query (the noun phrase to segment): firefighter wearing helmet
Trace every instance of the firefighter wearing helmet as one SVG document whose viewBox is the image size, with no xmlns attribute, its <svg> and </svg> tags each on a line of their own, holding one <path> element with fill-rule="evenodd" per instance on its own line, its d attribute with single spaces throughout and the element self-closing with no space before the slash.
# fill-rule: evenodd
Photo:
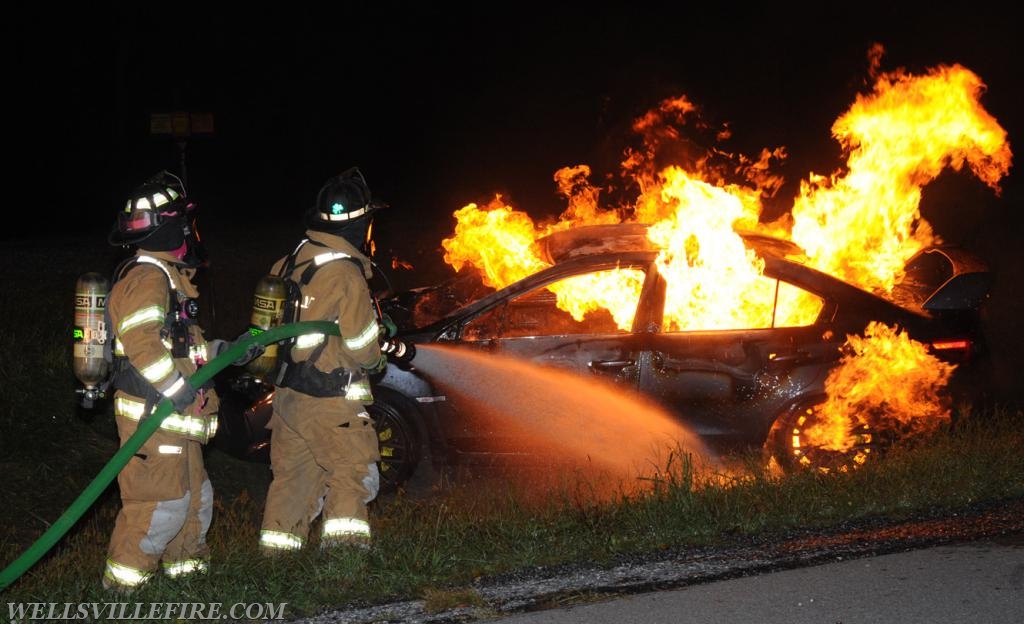
<svg viewBox="0 0 1024 624">
<path fill-rule="evenodd" d="M 181 180 L 163 171 L 136 188 L 119 214 L 109 237 L 110 245 L 135 247 L 137 252 L 118 267 L 107 303 L 114 340 L 114 411 L 120 439 L 123 445 L 163 399 L 170 400 L 174 408 L 117 476 L 122 503 L 111 537 L 103 580 L 104 587 L 127 593 L 162 569 L 163 574 L 174 576 L 203 571 L 207 566 L 208 548 L 205 541 L 213 510 L 213 490 L 204 466 L 201 447 L 216 433 L 218 398 L 212 388 L 194 388 L 187 379 L 216 351 L 227 347 L 224 341 L 206 341 L 196 321 L 198 291 L 191 281 L 203 257 L 195 227 L 195 205 L 187 199 Z"/>
<path fill-rule="evenodd" d="M 383 370 L 387 362 L 386 351 L 400 359 L 413 357 L 413 348 L 387 336 L 378 321 L 368 284 L 371 274 L 372 222 L 375 212 L 385 205 L 374 201 L 360 169 L 354 167 L 328 180 L 319 192 L 314 206 L 307 212 L 305 237 L 291 254 L 276 261 L 271 273 L 292 279 L 301 286 L 301 321 L 327 320 L 337 323 L 341 335 L 310 334 L 299 336 L 287 352 L 288 362 L 274 392 L 270 451 L 273 476 L 268 492 L 258 545 L 267 554 L 300 548 L 307 542 L 310 525 L 322 512 L 321 547 L 345 544 L 368 548 L 371 535 L 367 506 L 376 496 L 379 488 L 377 435 L 365 406 L 373 401 L 369 376 Z"/>
</svg>

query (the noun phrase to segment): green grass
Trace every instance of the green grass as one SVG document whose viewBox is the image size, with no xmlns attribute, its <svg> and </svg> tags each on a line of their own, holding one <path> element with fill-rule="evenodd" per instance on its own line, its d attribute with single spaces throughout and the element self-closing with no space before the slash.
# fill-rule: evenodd
<svg viewBox="0 0 1024 624">
<path fill-rule="evenodd" d="M 610 564 L 617 556 L 725 543 L 738 537 L 834 527 L 851 521 L 884 518 L 897 520 L 927 511 L 963 509 L 980 502 L 1024 498 L 1024 460 L 1019 451 L 1024 443 L 1024 414 L 1000 413 L 978 416 L 853 471 L 826 475 L 810 473 L 780 477 L 756 470 L 737 476 L 697 475 L 686 462 L 676 461 L 642 494 L 620 495 L 597 502 L 580 493 L 589 487 L 552 487 L 545 496 L 499 480 L 477 488 L 453 487 L 429 499 L 413 500 L 400 497 L 373 509 L 374 549 L 368 553 L 346 549 L 322 551 L 315 547 L 267 560 L 256 548 L 258 530 L 263 494 L 222 492 L 217 498 L 214 524 L 209 536 L 214 564 L 209 577 L 184 581 L 159 577 L 132 596 L 134 602 L 287 602 L 289 617 L 308 616 L 328 607 L 419 597 L 439 609 L 448 603 L 473 604 L 474 594 L 468 585 L 476 578 L 526 568 L 581 561 Z M 4 592 L 4 602 L 86 602 L 111 600 L 98 581 L 117 500 L 110 498 L 100 503 L 52 553 Z M 0 561 L 10 562 L 25 545 L 24 536 L 5 539 L 0 548 Z"/>
<path fill-rule="evenodd" d="M 841 526 L 852 521 L 886 518 L 894 521 L 937 510 L 957 511 L 977 504 L 1024 498 L 1024 414 L 1013 410 L 968 413 L 953 426 L 894 450 L 857 470 L 826 475 L 810 473 L 781 477 L 761 469 L 760 457 L 739 458 L 742 468 L 727 475 L 702 473 L 684 455 L 669 456 L 641 493 L 601 492 L 593 481 L 571 474 L 538 492 L 518 473 L 515 479 L 470 479 L 450 485 L 427 500 L 398 497 L 371 509 L 375 543 L 371 552 L 317 549 L 315 541 L 305 550 L 268 559 L 257 550 L 257 536 L 269 470 L 209 450 L 208 467 L 216 491 L 215 516 L 209 538 L 214 562 L 209 576 L 193 579 L 156 578 L 131 596 L 133 602 L 287 603 L 287 617 L 309 616 L 330 607 L 421 597 L 431 610 L 479 603 L 470 583 L 478 577 L 570 562 L 612 563 L 619 556 L 726 543 L 738 538 Z M 89 264 L 58 256 L 43 281 L 29 271 L 15 272 L 8 286 L 23 297 L 4 297 L 0 306 L 6 324 L 0 331 L 0 382 L 4 389 L 0 405 L 0 462 L 7 495 L 0 509 L 0 569 L 19 557 L 71 503 L 116 451 L 110 414 L 101 413 L 87 419 L 76 413 L 70 362 L 71 293 L 78 270 Z M 51 551 L 2 593 L 2 602 L 108 602 L 115 599 L 99 586 L 107 542 L 119 502 L 113 485 Z"/>
</svg>

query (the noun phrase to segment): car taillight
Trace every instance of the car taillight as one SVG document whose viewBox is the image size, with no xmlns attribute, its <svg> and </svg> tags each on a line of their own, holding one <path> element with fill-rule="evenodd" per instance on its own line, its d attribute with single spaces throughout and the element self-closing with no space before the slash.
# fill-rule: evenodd
<svg viewBox="0 0 1024 624">
<path fill-rule="evenodd" d="M 931 342 L 931 346 L 934 351 L 943 356 L 949 357 L 966 356 L 970 354 L 972 349 L 972 341 L 965 339 L 960 339 L 956 340 L 948 340 Z"/>
</svg>

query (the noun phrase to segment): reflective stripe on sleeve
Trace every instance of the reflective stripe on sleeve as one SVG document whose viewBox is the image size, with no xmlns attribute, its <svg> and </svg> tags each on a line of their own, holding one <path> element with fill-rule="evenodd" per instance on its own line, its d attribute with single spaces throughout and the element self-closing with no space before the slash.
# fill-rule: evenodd
<svg viewBox="0 0 1024 624">
<path fill-rule="evenodd" d="M 184 376 L 179 376 L 176 381 L 167 388 L 161 391 L 161 392 L 165 397 L 169 397 L 175 394 L 183 387 L 186 382 Z M 173 360 L 172 362 L 172 368 L 173 366 Z"/>
<path fill-rule="evenodd" d="M 160 380 L 164 379 L 174 371 L 174 364 L 170 355 L 165 353 L 155 362 L 143 368 L 139 369 L 139 371 L 145 379 L 151 383 L 155 383 Z M 167 396 L 167 391 L 163 393 Z"/>
<path fill-rule="evenodd" d="M 364 348 L 369 345 L 377 339 L 379 335 L 378 325 L 374 319 L 370 322 L 359 335 L 344 341 L 346 347 L 351 351 L 357 351 Z"/>
<path fill-rule="evenodd" d="M 154 322 L 163 323 L 166 312 L 161 306 L 150 306 L 141 309 L 123 318 L 118 328 L 118 333 L 122 335 L 131 329 L 139 325 L 150 322 Z"/>
</svg>

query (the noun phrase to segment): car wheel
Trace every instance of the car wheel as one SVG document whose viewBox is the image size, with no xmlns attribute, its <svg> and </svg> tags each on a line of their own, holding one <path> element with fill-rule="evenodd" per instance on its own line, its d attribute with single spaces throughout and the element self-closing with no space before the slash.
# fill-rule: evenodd
<svg viewBox="0 0 1024 624">
<path fill-rule="evenodd" d="M 822 399 L 797 405 L 786 411 L 777 418 L 764 445 L 770 461 L 787 473 L 803 470 L 811 470 L 825 473 L 855 469 L 881 453 L 885 445 L 884 440 L 867 425 L 860 425 L 849 431 L 846 443 L 851 444 L 850 449 L 839 451 L 812 443 L 807 432 L 820 423 Z"/>
<path fill-rule="evenodd" d="M 375 391 L 375 402 L 367 408 L 373 419 L 377 433 L 381 458 L 378 465 L 381 480 L 380 485 L 380 493 L 385 494 L 394 493 L 411 479 L 421 458 L 421 446 L 420 437 L 413 422 L 404 413 L 400 404 L 386 393 Z"/>
</svg>

